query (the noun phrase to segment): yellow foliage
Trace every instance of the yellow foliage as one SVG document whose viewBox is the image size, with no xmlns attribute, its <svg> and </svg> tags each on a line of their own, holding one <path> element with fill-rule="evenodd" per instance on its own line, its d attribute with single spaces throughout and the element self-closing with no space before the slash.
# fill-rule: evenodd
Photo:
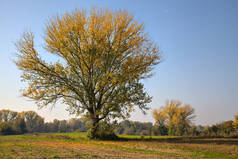
<svg viewBox="0 0 238 159">
<path fill-rule="evenodd" d="M 158 110 L 154 109 L 153 114 L 154 120 L 155 118 L 156 123 L 163 123 L 169 125 L 177 125 L 182 124 L 186 126 L 188 126 L 191 122 L 194 117 L 195 117 L 194 113 L 194 109 L 188 104 L 185 104 L 183 107 L 182 104 L 180 101 L 172 100 L 167 100 L 165 106 L 160 107 Z M 161 122 L 162 121 L 164 122 Z"/>
<path fill-rule="evenodd" d="M 237 113 L 234 117 L 235 119 L 233 123 L 234 128 L 237 128 L 238 130 L 238 115 Z"/>
</svg>

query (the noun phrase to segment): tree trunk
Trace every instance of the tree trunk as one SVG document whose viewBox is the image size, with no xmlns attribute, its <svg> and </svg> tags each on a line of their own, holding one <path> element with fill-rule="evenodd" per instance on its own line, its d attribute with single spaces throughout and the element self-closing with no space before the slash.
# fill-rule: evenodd
<svg viewBox="0 0 238 159">
<path fill-rule="evenodd" d="M 98 134 L 97 130 L 98 132 L 99 123 L 99 119 L 94 117 L 92 118 L 91 119 L 92 124 L 89 130 L 88 131 L 88 137 L 92 139 L 98 138 L 99 137 Z"/>
</svg>

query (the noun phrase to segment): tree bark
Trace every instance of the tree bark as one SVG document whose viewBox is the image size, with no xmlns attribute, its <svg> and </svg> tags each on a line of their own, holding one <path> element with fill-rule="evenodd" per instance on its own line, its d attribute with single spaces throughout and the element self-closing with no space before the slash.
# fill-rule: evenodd
<svg viewBox="0 0 238 159">
<path fill-rule="evenodd" d="M 91 120 L 92 124 L 88 132 L 88 137 L 92 139 L 98 138 L 99 137 L 98 134 L 99 120 L 99 118 L 97 117 L 92 117 Z"/>
</svg>

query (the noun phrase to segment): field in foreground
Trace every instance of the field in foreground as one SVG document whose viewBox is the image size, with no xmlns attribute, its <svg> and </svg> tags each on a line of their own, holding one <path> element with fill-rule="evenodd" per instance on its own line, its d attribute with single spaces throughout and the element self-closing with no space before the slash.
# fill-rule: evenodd
<svg viewBox="0 0 238 159">
<path fill-rule="evenodd" d="M 139 136 L 121 136 L 125 140 L 115 141 L 110 141 L 90 140 L 86 138 L 85 134 L 81 133 L 50 133 L 48 134 L 30 134 L 22 135 L 0 136 L 0 158 L 7 159 L 15 158 L 19 159 L 21 158 L 44 159 L 53 158 L 98 158 L 134 158 L 139 159 L 152 158 L 160 158 L 164 159 L 169 158 L 215 158 L 238 159 L 238 139 L 226 138 L 193 138 L 171 137 L 152 137 L 152 139 L 146 138 L 142 141 Z"/>
</svg>

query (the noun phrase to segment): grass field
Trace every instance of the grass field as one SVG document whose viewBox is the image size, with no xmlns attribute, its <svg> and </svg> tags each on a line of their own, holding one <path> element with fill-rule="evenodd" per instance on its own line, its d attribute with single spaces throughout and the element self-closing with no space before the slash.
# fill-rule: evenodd
<svg viewBox="0 0 238 159">
<path fill-rule="evenodd" d="M 127 135 L 121 136 L 122 140 L 114 141 L 88 140 L 85 133 L 51 133 L 47 134 L 30 134 L 6 136 L 0 136 L 0 159 L 9 159 L 14 158 L 18 159 L 23 158 L 41 159 L 71 158 L 125 158 L 147 159 L 160 158 L 164 159 L 169 158 L 215 158 L 238 159 L 238 139 L 226 138 L 200 138 L 166 137 L 158 137 L 152 136 L 152 138 L 146 136 L 142 141 L 140 136 L 131 136 Z"/>
</svg>

